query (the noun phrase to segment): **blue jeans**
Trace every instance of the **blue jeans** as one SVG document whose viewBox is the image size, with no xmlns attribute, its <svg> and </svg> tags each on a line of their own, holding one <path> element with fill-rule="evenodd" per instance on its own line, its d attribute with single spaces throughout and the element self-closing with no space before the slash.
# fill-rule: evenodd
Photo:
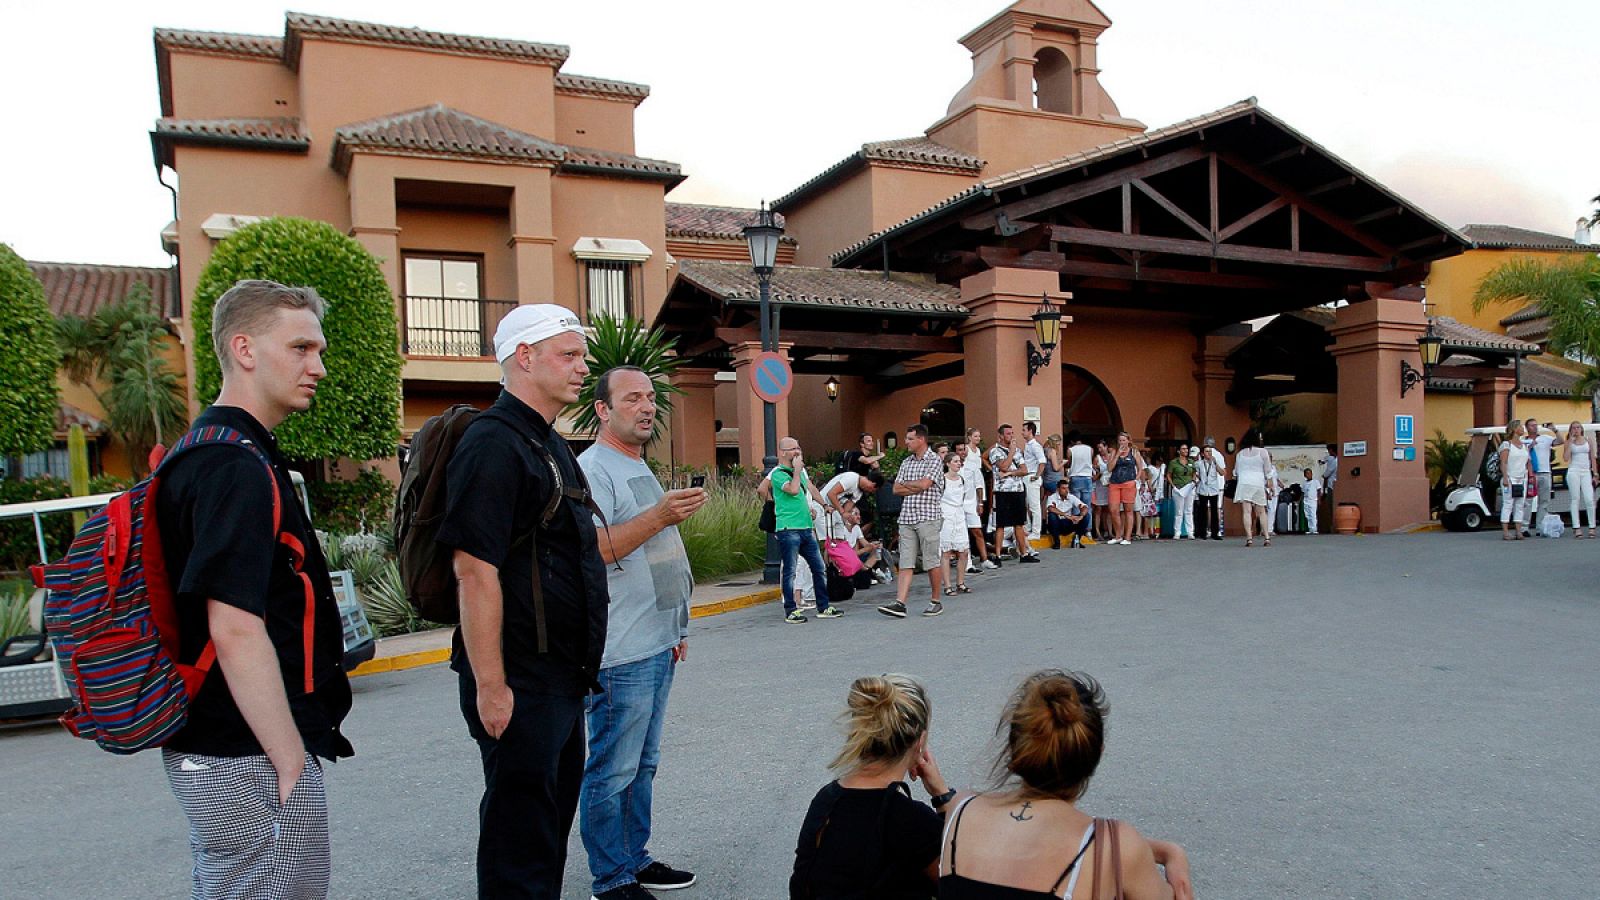
<svg viewBox="0 0 1600 900">
<path fill-rule="evenodd" d="M 804 558 L 812 573 L 819 611 L 826 610 L 830 604 L 827 588 L 826 570 L 814 532 L 810 529 L 788 529 L 775 532 L 782 553 L 781 592 L 786 613 L 794 611 L 796 607 L 794 596 L 794 572 L 800 558 Z"/>
<path fill-rule="evenodd" d="M 671 648 L 646 659 L 599 670 L 598 681 L 605 692 L 585 698 L 589 750 L 580 793 L 580 834 L 588 856 L 595 895 L 636 881 L 636 873 L 652 863 L 647 847 L 650 835 L 653 782 L 659 763 L 661 733 L 675 666 Z"/>
<path fill-rule="evenodd" d="M 1088 476 L 1071 476 L 1070 481 L 1070 493 L 1089 505 L 1090 511 L 1085 514 L 1082 533 L 1086 535 L 1092 533 L 1093 518 L 1092 503 L 1093 479 Z"/>
</svg>

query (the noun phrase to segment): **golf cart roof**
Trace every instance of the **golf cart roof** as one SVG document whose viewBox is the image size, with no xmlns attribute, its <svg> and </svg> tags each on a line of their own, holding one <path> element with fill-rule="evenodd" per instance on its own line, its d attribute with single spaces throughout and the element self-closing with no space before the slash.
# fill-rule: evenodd
<svg viewBox="0 0 1600 900">
<path fill-rule="evenodd" d="M 49 500 L 0 505 L 0 519 L 16 518 L 49 513 L 94 510 L 105 506 L 121 492 L 108 493 L 78 497 L 71 497 Z"/>
</svg>

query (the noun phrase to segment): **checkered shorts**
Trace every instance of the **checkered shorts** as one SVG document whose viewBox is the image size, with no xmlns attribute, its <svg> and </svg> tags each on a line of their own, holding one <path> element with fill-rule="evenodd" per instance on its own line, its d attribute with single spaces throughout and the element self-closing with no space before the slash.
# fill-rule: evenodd
<svg viewBox="0 0 1600 900">
<path fill-rule="evenodd" d="M 327 803 L 321 763 L 309 753 L 304 771 L 285 805 L 279 805 L 277 774 L 267 756 L 222 757 L 163 750 L 163 762 L 168 781 L 190 824 L 190 843 L 194 859 L 191 900 L 320 900 L 328 895 L 331 867 Z"/>
</svg>

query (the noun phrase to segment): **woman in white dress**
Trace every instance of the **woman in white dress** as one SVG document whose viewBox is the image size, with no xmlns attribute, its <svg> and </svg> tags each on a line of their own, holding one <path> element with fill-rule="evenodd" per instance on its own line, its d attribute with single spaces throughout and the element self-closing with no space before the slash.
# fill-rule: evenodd
<svg viewBox="0 0 1600 900">
<path fill-rule="evenodd" d="M 1270 453 L 1263 447 L 1260 432 L 1253 428 L 1246 431 L 1235 459 L 1235 476 L 1237 480 L 1234 501 L 1242 506 L 1243 523 L 1247 539 L 1245 547 L 1252 546 L 1257 523 L 1264 540 L 1264 546 L 1271 547 L 1271 531 L 1268 525 L 1267 509 L 1274 490 L 1268 479 L 1268 474 L 1273 468 Z"/>
<path fill-rule="evenodd" d="M 968 492 L 968 480 L 962 475 L 963 460 L 959 452 L 951 451 L 944 455 L 944 479 L 941 500 L 942 522 L 939 539 L 940 563 L 947 568 L 954 561 L 956 577 L 953 587 L 946 580 L 945 596 L 972 592 L 966 583 L 969 543 L 966 513 L 966 499 Z"/>
<path fill-rule="evenodd" d="M 1526 427 L 1521 420 L 1513 420 L 1506 428 L 1507 440 L 1503 442 L 1498 452 L 1501 480 L 1501 519 L 1503 540 L 1523 540 L 1520 525 L 1527 502 L 1528 477 L 1530 470 L 1530 456 L 1528 448 L 1524 442 Z"/>
<path fill-rule="evenodd" d="M 1570 514 L 1575 538 L 1583 537 L 1580 528 L 1580 515 L 1587 513 L 1589 531 L 1587 537 L 1591 539 L 1596 537 L 1595 517 L 1596 511 L 1596 485 L 1600 483 L 1600 464 L 1597 459 L 1593 444 L 1588 440 L 1582 423 L 1575 421 L 1570 424 L 1564 448 L 1564 455 L 1568 468 L 1566 480 L 1571 505 Z"/>
</svg>

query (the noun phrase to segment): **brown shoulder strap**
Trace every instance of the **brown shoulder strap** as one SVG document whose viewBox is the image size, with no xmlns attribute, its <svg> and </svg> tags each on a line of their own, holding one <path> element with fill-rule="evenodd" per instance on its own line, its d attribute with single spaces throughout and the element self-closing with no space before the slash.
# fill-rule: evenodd
<svg viewBox="0 0 1600 900">
<path fill-rule="evenodd" d="M 1093 861 L 1094 871 L 1090 886 L 1090 900 L 1100 900 L 1100 892 L 1101 874 L 1105 864 L 1105 856 L 1104 849 L 1107 843 L 1104 831 L 1104 820 L 1096 817 L 1092 823 L 1096 833 L 1093 843 Z"/>
</svg>

